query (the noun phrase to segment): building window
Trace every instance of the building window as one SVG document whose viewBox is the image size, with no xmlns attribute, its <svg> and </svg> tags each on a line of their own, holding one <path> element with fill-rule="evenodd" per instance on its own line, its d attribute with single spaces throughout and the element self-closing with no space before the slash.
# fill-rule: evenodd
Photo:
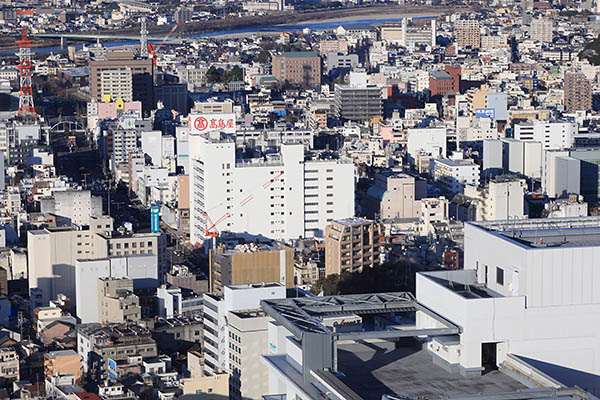
<svg viewBox="0 0 600 400">
<path fill-rule="evenodd" d="M 496 270 L 496 280 L 497 284 L 502 285 L 504 284 L 504 270 L 499 267 L 497 267 Z"/>
</svg>

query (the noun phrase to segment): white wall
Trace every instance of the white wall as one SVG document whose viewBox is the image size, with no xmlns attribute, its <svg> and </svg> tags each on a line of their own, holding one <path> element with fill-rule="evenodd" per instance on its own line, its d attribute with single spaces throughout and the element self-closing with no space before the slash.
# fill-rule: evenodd
<svg viewBox="0 0 600 400">
<path fill-rule="evenodd" d="M 440 156 L 445 157 L 447 149 L 446 144 L 446 140 L 447 132 L 446 128 L 415 128 L 407 130 L 407 151 L 411 158 L 414 160 L 420 151 L 430 154 L 435 158 Z"/>
</svg>

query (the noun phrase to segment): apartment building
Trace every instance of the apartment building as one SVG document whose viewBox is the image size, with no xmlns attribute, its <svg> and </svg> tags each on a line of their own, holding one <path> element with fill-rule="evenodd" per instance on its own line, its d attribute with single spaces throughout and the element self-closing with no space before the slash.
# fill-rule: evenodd
<svg viewBox="0 0 600 400">
<path fill-rule="evenodd" d="M 319 43 L 319 53 L 321 56 L 325 56 L 329 53 L 333 52 L 338 53 L 338 52 L 346 54 L 348 53 L 348 41 L 345 39 L 332 39 L 328 40 L 321 40 Z"/>
<path fill-rule="evenodd" d="M 98 312 L 99 318 L 98 322 L 103 324 L 112 323 L 133 322 L 141 320 L 141 309 L 138 296 L 133 293 L 134 285 L 132 279 L 128 278 L 103 277 L 98 279 L 98 302 L 99 308 Z"/>
<path fill-rule="evenodd" d="M 190 230 L 191 243 L 203 243 L 206 238 L 206 231 L 212 224 L 207 220 L 216 221 L 221 220 L 214 228 L 219 231 L 246 232 L 250 234 L 261 235 L 277 240 L 296 239 L 300 237 L 321 237 L 325 226 L 330 220 L 354 216 L 354 165 L 350 159 L 328 157 L 305 153 L 303 144 L 281 144 L 275 152 L 265 153 L 249 158 L 236 157 L 236 146 L 233 138 L 227 135 L 211 138 L 191 135 L 191 189 Z M 260 203 L 261 207 L 244 207 Z"/>
<path fill-rule="evenodd" d="M 553 20 L 544 17 L 532 18 L 529 28 L 530 39 L 547 43 L 551 43 L 553 35 Z"/>
<path fill-rule="evenodd" d="M 110 101 L 117 101 L 119 98 L 126 102 L 132 101 L 133 97 L 133 91 L 132 70 L 128 68 L 123 69 L 107 70 L 102 70 L 100 74 L 100 96 L 103 101 L 110 98 Z"/>
<path fill-rule="evenodd" d="M 149 290 L 157 289 L 159 282 L 157 262 L 157 256 L 153 253 L 143 255 L 133 255 L 118 257 L 87 259 L 76 260 L 74 270 L 76 285 L 74 297 L 76 306 L 77 316 L 81 323 L 90 323 L 100 321 L 101 317 L 100 313 L 102 306 L 97 292 L 90 296 L 90 288 L 98 289 L 98 279 L 107 277 L 122 278 L 126 277 L 132 280 L 134 289 Z M 131 304 L 133 299 L 126 300 L 123 305 Z"/>
<path fill-rule="evenodd" d="M 117 363 L 125 361 L 134 357 L 157 357 L 157 344 L 151 336 L 151 332 L 147 329 L 138 325 L 130 324 L 118 324 L 103 326 L 96 323 L 78 325 L 77 330 L 77 353 L 80 355 L 84 374 L 89 372 L 98 377 L 105 377 L 108 369 L 108 360 L 110 359 Z"/>
<path fill-rule="evenodd" d="M 481 29 L 479 21 L 475 20 L 460 20 L 455 23 L 454 29 L 456 42 L 461 48 L 471 47 L 473 49 L 481 47 Z"/>
<path fill-rule="evenodd" d="M 225 286 L 245 284 L 257 284 L 263 282 L 278 282 L 289 288 L 295 287 L 293 276 L 294 260 L 294 250 L 278 242 L 260 243 L 243 243 L 232 246 L 222 242 L 214 249 L 210 250 L 210 291 L 218 294 L 222 294 Z"/>
<path fill-rule="evenodd" d="M 471 159 L 436 159 L 431 161 L 431 174 L 434 180 L 439 183 L 445 192 L 449 194 L 462 193 L 466 184 L 477 186 L 479 185 L 479 166 Z"/>
<path fill-rule="evenodd" d="M 82 366 L 81 362 L 83 357 L 73 350 L 63 350 L 61 351 L 53 351 L 44 354 L 44 374 L 47 380 L 51 381 L 53 377 L 58 377 L 66 375 L 71 375 L 75 383 L 80 383 L 82 374 Z"/>
<path fill-rule="evenodd" d="M 317 53 L 313 52 L 290 52 L 272 56 L 272 74 L 281 83 L 287 82 L 287 83 L 304 87 L 318 87 L 321 82 L 321 59 Z"/>
<path fill-rule="evenodd" d="M 337 118 L 344 120 L 355 121 L 363 121 L 382 116 L 383 106 L 381 88 L 366 84 L 366 74 L 358 73 L 350 73 L 350 85 L 344 85 L 336 84 L 334 95 L 334 112 Z M 352 78 L 358 75 L 357 79 Z"/>
<path fill-rule="evenodd" d="M 131 100 L 142 101 L 142 108 L 144 113 L 148 113 L 154 105 L 153 74 L 153 68 L 152 59 L 134 59 L 132 51 L 108 51 L 105 60 L 93 60 L 89 62 L 90 90 L 90 94 L 92 98 L 99 102 L 103 101 L 103 91 L 109 92 L 109 88 L 104 88 L 103 83 L 110 84 L 114 82 L 113 77 L 119 82 L 123 82 L 119 74 L 114 73 L 106 74 L 106 79 L 103 80 L 103 71 L 131 71 L 131 87 L 132 93 Z"/>
<path fill-rule="evenodd" d="M 398 173 L 391 171 L 383 171 L 375 175 L 375 183 L 367 190 L 367 200 L 362 204 L 363 208 L 371 218 L 375 219 L 414 218 L 418 217 L 420 209 L 420 199 L 427 197 L 427 184 L 425 180 L 421 179 L 416 179 L 412 176 L 404 173 Z"/>
<path fill-rule="evenodd" d="M 20 369 L 19 356 L 15 348 L 11 347 L 2 347 L 0 350 L 0 378 L 7 380 L 15 381 L 19 380 L 20 374 Z"/>
<path fill-rule="evenodd" d="M 361 218 L 349 218 L 341 220 L 335 220 L 326 228 L 325 245 L 325 266 L 326 276 L 333 274 L 340 274 L 343 272 L 360 272 L 367 268 L 371 268 L 375 265 L 379 264 L 380 241 L 383 233 L 383 226 L 377 222 Z"/>
<path fill-rule="evenodd" d="M 586 111 L 592 109 L 592 87 L 590 82 L 583 73 L 565 73 L 564 82 L 564 103 L 566 111 Z"/>
</svg>

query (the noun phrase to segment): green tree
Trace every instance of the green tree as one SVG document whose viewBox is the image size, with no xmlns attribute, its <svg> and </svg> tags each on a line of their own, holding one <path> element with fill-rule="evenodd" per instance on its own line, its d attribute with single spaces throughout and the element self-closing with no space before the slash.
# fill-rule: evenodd
<svg viewBox="0 0 600 400">
<path fill-rule="evenodd" d="M 206 74 L 207 82 L 210 83 L 217 83 L 222 81 L 222 77 L 223 71 L 222 69 L 217 69 L 216 67 L 212 66 L 208 69 L 208 70 Z"/>
<path fill-rule="evenodd" d="M 271 55 L 269 51 L 267 50 L 262 50 L 257 57 L 257 61 L 261 63 L 269 63 L 271 59 Z"/>
</svg>

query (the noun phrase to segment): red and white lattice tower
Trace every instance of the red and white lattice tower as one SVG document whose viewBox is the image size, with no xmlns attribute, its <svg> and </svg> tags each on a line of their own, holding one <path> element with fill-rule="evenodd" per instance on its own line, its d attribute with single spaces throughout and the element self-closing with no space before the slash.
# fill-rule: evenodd
<svg viewBox="0 0 600 400">
<path fill-rule="evenodd" d="M 21 39 L 16 41 L 19 46 L 19 50 L 18 54 L 19 58 L 19 64 L 18 68 L 20 72 L 20 88 L 18 116 L 31 115 L 36 121 L 37 118 L 34 106 L 32 88 L 32 73 L 31 50 L 31 45 L 34 41 L 27 38 L 27 29 L 24 24 L 22 27 Z"/>
</svg>

